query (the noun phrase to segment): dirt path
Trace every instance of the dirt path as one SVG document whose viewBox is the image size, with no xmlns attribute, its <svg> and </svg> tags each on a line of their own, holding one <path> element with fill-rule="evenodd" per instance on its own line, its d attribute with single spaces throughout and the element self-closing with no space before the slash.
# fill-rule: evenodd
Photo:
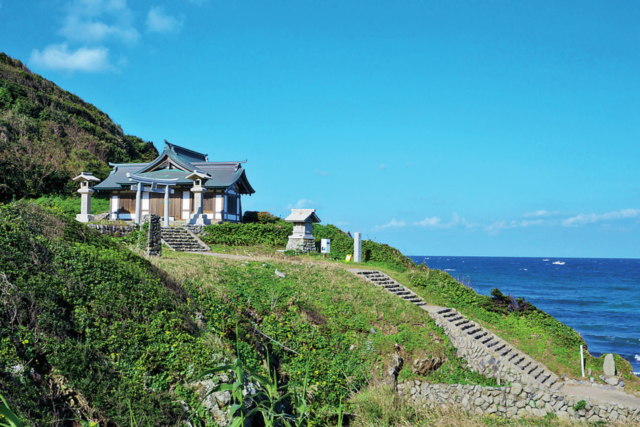
<svg viewBox="0 0 640 427">
<path fill-rule="evenodd" d="M 202 255 L 210 256 L 227 259 L 242 260 L 254 260 L 258 258 L 259 257 L 254 257 L 238 255 L 228 254 L 223 253 L 205 252 L 184 252 L 186 253 Z"/>
</svg>

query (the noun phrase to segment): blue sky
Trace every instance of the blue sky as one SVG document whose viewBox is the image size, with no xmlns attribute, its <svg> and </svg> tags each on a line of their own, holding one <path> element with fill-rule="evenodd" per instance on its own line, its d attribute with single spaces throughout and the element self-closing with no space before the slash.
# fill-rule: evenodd
<svg viewBox="0 0 640 427">
<path fill-rule="evenodd" d="M 170 1 L 82 0 L 0 1 L 0 50 L 25 62 L 33 70 L 108 113 L 128 133 L 152 141 L 162 150 L 163 139 L 208 153 L 212 160 L 247 160 L 247 174 L 257 192 L 243 201 L 244 208 L 286 215 L 290 207 L 315 207 L 322 220 L 416 255 L 591 257 L 640 257 L 640 142 L 640 3 L 632 1 L 607 2 L 415 1 L 268 1 L 178 0 Z"/>
</svg>

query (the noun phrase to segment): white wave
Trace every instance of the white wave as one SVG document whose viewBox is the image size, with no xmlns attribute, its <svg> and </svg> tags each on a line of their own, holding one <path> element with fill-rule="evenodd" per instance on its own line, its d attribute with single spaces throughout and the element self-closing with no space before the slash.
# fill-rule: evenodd
<svg viewBox="0 0 640 427">
<path fill-rule="evenodd" d="M 454 269 L 444 269 L 444 271 L 457 271 Z"/>
<path fill-rule="evenodd" d="M 640 355 L 636 354 L 637 355 L 634 355 L 635 360 L 640 361 Z"/>
</svg>

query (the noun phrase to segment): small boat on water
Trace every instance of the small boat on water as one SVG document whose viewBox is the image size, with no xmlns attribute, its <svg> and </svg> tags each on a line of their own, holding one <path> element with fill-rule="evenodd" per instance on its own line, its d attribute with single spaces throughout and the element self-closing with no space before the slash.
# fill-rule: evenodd
<svg viewBox="0 0 640 427">
<path fill-rule="evenodd" d="M 565 265 L 565 262 L 563 261 L 555 261 L 551 264 L 558 265 Z"/>
</svg>

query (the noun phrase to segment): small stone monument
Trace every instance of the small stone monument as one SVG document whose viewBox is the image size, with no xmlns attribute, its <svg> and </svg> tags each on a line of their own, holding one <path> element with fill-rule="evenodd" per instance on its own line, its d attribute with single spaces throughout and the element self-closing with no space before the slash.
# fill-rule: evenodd
<svg viewBox="0 0 640 427">
<path fill-rule="evenodd" d="M 360 232 L 356 232 L 355 234 L 354 232 L 354 262 L 360 263 L 362 262 L 361 251 L 361 234 Z"/>
<path fill-rule="evenodd" d="M 612 354 L 607 354 L 604 359 L 603 369 L 604 373 L 605 376 L 612 377 L 616 375 L 616 368 L 614 358 Z"/>
<path fill-rule="evenodd" d="M 76 215 L 76 220 L 85 223 L 93 220 L 95 218 L 91 213 L 91 195 L 96 191 L 92 188 L 94 183 L 100 182 L 100 179 L 97 178 L 90 173 L 83 172 L 72 180 L 80 182 L 80 188 L 77 192 L 81 194 L 81 213 Z"/>
<path fill-rule="evenodd" d="M 203 211 L 204 193 L 208 190 L 202 186 L 203 180 L 210 178 L 209 175 L 199 171 L 195 171 L 185 178 L 195 181 L 193 187 L 190 191 L 194 194 L 194 213 L 189 221 L 189 225 L 209 225 L 211 221 Z"/>
<path fill-rule="evenodd" d="M 147 251 L 148 256 L 162 256 L 162 247 L 161 243 L 162 235 L 160 221 L 160 216 L 153 214 L 149 216 L 149 229 Z"/>
<path fill-rule="evenodd" d="M 322 222 L 315 213 L 315 209 L 292 209 L 292 213 L 284 220 L 288 222 L 293 222 L 293 234 L 288 237 L 288 243 L 286 247 L 287 250 L 293 250 L 303 252 L 316 252 L 315 239 L 312 234 L 313 232 L 312 224 Z"/>
</svg>

